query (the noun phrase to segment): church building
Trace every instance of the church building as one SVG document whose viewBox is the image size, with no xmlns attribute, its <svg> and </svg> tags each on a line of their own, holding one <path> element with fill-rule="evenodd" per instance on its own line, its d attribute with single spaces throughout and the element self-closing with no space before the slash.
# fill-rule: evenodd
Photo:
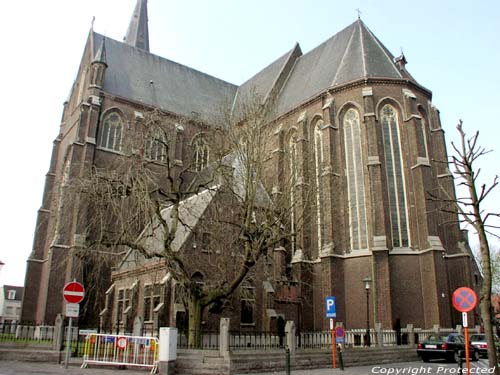
<svg viewBox="0 0 500 375">
<path fill-rule="evenodd" d="M 117 41 L 90 30 L 75 83 L 64 106 L 62 120 L 54 144 L 31 253 L 28 260 L 22 315 L 22 321 L 51 324 L 64 309 L 62 287 L 75 278 L 85 283 L 83 274 L 75 274 L 71 251 L 85 245 L 86 239 L 67 212 L 76 209 L 62 199 L 69 180 L 94 167 L 105 168 L 122 152 L 122 146 L 135 123 L 149 110 L 158 110 L 171 119 L 170 150 L 178 168 L 192 164 L 194 173 L 203 171 L 211 161 L 210 145 L 204 140 L 202 130 L 215 126 L 221 110 L 231 111 L 235 103 L 254 92 L 263 98 L 273 97 L 266 151 L 266 171 L 263 185 L 270 196 L 286 191 L 283 175 L 295 183 L 290 203 L 308 211 L 307 219 L 292 240 L 270 250 L 273 271 L 256 277 L 252 286 L 241 285 L 250 292 L 232 300 L 231 323 L 237 328 L 271 331 L 284 321 L 293 320 L 304 332 L 329 328 L 325 313 L 325 296 L 336 296 L 337 319 L 350 328 L 366 328 L 367 306 L 370 319 L 388 329 L 409 324 L 422 328 L 455 326 L 461 319 L 450 303 L 453 290 L 464 285 L 477 289 L 480 277 L 465 236 L 453 215 L 440 210 L 440 204 L 430 199 L 430 193 L 455 195 L 453 177 L 448 168 L 446 143 L 438 109 L 432 103 L 432 91 L 418 83 L 408 71 L 404 54 L 395 58 L 360 18 L 305 54 L 298 44 L 239 86 L 150 53 L 146 0 L 138 0 L 124 41 Z M 118 323 L 129 328 L 136 317 L 153 326 L 180 326 L 185 308 L 176 300 L 172 275 L 161 268 L 161 262 L 131 263 L 132 252 L 127 254 L 110 275 L 99 317 L 102 325 L 114 329 Z M 187 234 L 179 245 L 180 251 L 199 249 L 198 259 L 204 256 L 200 242 Z M 305 205 L 304 185 L 312 192 Z M 213 316 L 225 317 L 224 309 Z M 135 309 L 127 309 L 135 298 Z M 154 272 L 154 280 L 146 280 Z"/>
</svg>

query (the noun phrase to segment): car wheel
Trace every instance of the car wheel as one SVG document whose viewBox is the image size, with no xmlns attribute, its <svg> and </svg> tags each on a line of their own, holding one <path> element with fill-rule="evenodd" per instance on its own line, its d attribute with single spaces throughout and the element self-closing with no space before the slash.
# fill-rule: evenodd
<svg viewBox="0 0 500 375">
<path fill-rule="evenodd" d="M 479 353 L 475 350 L 473 350 L 471 354 L 471 360 L 474 361 L 478 361 L 479 359 Z"/>
<path fill-rule="evenodd" d="M 455 351 L 453 355 L 453 361 L 457 363 L 460 363 L 461 360 L 461 356 L 459 351 Z"/>
<path fill-rule="evenodd" d="M 421 357 L 423 361 L 424 362 L 429 362 L 429 357 L 427 356 L 423 356 Z"/>
</svg>

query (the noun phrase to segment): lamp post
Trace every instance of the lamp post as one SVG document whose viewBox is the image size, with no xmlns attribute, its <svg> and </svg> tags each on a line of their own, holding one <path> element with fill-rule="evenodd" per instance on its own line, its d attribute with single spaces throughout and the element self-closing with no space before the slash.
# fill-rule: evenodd
<svg viewBox="0 0 500 375">
<path fill-rule="evenodd" d="M 0 260 L 0 271 L 2 269 L 5 264 L 4 262 Z"/>
<path fill-rule="evenodd" d="M 368 275 L 363 281 L 366 292 L 366 327 L 365 342 L 365 346 L 371 347 L 370 328 L 370 324 L 369 301 L 370 289 L 372 280 Z"/>
</svg>

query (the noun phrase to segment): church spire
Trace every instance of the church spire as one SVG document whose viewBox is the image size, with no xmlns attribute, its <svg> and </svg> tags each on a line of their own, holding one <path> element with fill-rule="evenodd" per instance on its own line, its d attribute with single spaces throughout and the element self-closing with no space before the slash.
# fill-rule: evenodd
<svg viewBox="0 0 500 375">
<path fill-rule="evenodd" d="M 128 28 L 127 33 L 124 39 L 125 43 L 149 52 L 149 36 L 148 27 L 147 4 L 147 0 L 137 0 L 137 3 Z"/>
</svg>

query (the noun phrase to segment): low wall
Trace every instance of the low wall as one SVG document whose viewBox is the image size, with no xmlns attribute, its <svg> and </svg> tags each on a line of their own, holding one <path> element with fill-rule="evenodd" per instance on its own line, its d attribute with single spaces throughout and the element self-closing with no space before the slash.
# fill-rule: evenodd
<svg viewBox="0 0 500 375">
<path fill-rule="evenodd" d="M 284 350 L 250 351 L 236 351 L 230 352 L 228 357 L 220 356 L 218 351 L 202 350 L 179 350 L 176 365 L 176 374 L 201 374 L 228 375 L 240 373 L 250 373 L 284 371 L 286 359 Z M 342 351 L 345 367 L 361 366 L 377 364 L 414 361 L 418 359 L 415 347 L 404 347 L 366 348 L 349 348 Z M 297 370 L 301 369 L 330 368 L 332 365 L 331 350 L 298 350 L 290 357 L 291 368 Z"/>
</svg>

